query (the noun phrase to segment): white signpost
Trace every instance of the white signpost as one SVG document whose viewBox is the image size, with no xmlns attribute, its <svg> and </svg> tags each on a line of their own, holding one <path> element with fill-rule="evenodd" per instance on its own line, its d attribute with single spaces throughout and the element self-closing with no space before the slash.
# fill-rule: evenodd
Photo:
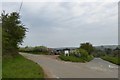
<svg viewBox="0 0 120 80">
<path fill-rule="evenodd" d="M 64 53 L 65 56 L 69 56 L 69 51 L 67 50 L 65 50 Z"/>
</svg>

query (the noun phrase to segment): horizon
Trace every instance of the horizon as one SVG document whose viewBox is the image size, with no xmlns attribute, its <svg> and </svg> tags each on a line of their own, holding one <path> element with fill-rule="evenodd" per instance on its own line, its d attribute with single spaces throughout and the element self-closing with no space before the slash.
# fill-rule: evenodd
<svg viewBox="0 0 120 80">
<path fill-rule="evenodd" d="M 51 48 L 75 48 L 76 47 L 77 48 L 81 46 L 70 46 L 58 47 L 50 47 L 46 46 L 44 47 Z M 110 44 L 112 45 L 93 45 L 93 47 L 97 47 L 106 46 L 120 46 L 120 45 Z M 41 46 L 45 46 L 43 45 L 37 45 L 35 46 L 28 46 L 28 47 L 32 47 Z M 19 46 L 22 48 L 26 47 L 27 46 Z"/>
</svg>

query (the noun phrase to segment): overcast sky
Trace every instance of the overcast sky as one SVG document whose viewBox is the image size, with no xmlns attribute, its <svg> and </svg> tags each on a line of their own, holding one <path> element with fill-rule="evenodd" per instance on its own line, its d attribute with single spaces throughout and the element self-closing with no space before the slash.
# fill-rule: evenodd
<svg viewBox="0 0 120 80">
<path fill-rule="evenodd" d="M 49 47 L 77 47 L 81 44 L 79 43 L 89 42 L 93 44 L 94 45 L 105 45 L 118 44 L 118 3 L 116 2 L 78 2 L 80 3 L 74 2 L 29 2 L 24 2 L 22 6 L 20 16 L 21 14 L 21 20 L 24 25 L 28 28 L 28 33 L 27 31 L 26 37 L 22 46 L 36 46 L 43 45 Z M 20 3 L 6 2 L 2 4 L 2 9 L 6 11 L 7 12 L 18 11 L 19 9 Z"/>
</svg>

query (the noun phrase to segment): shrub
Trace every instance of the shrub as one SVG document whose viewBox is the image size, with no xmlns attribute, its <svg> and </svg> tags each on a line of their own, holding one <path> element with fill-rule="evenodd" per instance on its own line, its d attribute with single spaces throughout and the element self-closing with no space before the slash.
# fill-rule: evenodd
<svg viewBox="0 0 120 80">
<path fill-rule="evenodd" d="M 83 49 L 79 49 L 79 53 L 80 53 L 82 58 L 87 58 L 89 55 L 87 51 Z"/>
<path fill-rule="evenodd" d="M 92 51 L 93 53 L 94 49 L 94 48 L 91 43 L 87 42 L 85 43 L 81 43 L 81 44 L 80 48 L 86 50 L 90 55 Z"/>
<path fill-rule="evenodd" d="M 76 49 L 76 52 L 71 54 L 69 55 L 71 56 L 64 56 L 62 53 L 59 57 L 59 58 L 65 61 L 78 62 L 87 62 L 92 60 L 93 58 L 93 56 L 89 55 L 87 51 L 83 49 Z M 79 53 L 81 56 L 78 56 Z"/>
<path fill-rule="evenodd" d="M 91 54 L 95 57 L 101 57 L 106 55 L 106 53 L 104 52 L 95 52 Z"/>
<path fill-rule="evenodd" d="M 19 50 L 20 52 L 24 52 L 36 54 L 48 54 L 48 52 L 49 52 L 47 47 L 43 46 L 38 46 L 34 47 L 30 47 L 20 48 Z"/>
<path fill-rule="evenodd" d="M 75 55 L 78 56 L 78 55 L 82 58 L 86 60 L 87 60 L 87 59 L 89 55 L 87 51 L 83 49 L 79 48 L 81 49 L 77 49 Z"/>
<path fill-rule="evenodd" d="M 59 57 L 61 60 L 74 62 L 86 62 L 81 58 L 75 57 L 74 55 L 66 56 L 65 57 L 62 53 Z"/>
</svg>

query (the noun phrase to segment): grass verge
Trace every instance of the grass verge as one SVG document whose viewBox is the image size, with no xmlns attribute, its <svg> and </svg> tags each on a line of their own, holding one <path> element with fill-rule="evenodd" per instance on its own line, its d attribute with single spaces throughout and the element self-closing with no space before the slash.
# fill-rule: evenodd
<svg viewBox="0 0 120 80">
<path fill-rule="evenodd" d="M 12 57 L 8 56 L 8 57 L 3 58 L 3 62 L 2 67 L 3 67 L 2 71 L 2 75 L 3 79 L 6 78 L 44 78 L 44 74 L 42 68 L 37 64 L 27 59 L 20 55 L 16 55 L 18 56 Z"/>
<path fill-rule="evenodd" d="M 102 59 L 110 62 L 115 64 L 120 65 L 120 58 L 119 57 L 115 57 L 109 56 L 106 55 L 106 56 L 101 57 Z"/>
</svg>

